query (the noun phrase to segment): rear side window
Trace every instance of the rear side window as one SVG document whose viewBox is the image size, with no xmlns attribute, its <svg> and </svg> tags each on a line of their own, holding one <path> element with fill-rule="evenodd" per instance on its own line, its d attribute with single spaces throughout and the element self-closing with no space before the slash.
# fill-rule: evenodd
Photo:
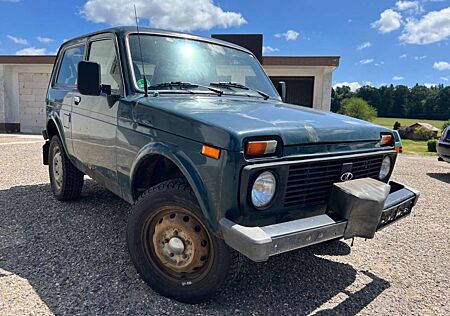
<svg viewBox="0 0 450 316">
<path fill-rule="evenodd" d="M 77 77 L 78 63 L 84 59 L 84 55 L 85 47 L 83 46 L 78 46 L 69 48 L 64 51 L 64 53 L 58 75 L 56 82 L 58 85 L 69 86 L 75 86 L 76 84 Z"/>
<path fill-rule="evenodd" d="M 117 56 L 114 42 L 111 40 L 99 40 L 91 43 L 90 47 L 89 56 L 88 60 L 100 64 L 101 72 L 101 84 L 111 86 L 111 90 L 118 90 L 120 85 L 121 80 L 120 69 L 119 61 Z"/>
</svg>

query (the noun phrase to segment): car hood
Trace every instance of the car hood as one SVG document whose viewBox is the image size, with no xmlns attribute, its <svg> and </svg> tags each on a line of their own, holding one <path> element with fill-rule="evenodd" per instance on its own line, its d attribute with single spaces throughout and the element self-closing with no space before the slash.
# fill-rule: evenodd
<svg viewBox="0 0 450 316">
<path fill-rule="evenodd" d="M 284 103 L 274 100 L 263 100 L 259 98 L 194 96 L 186 96 L 161 95 L 141 98 L 137 103 L 133 111 L 134 120 L 138 123 L 197 141 L 230 150 L 237 151 L 242 150 L 243 140 L 248 137 L 261 136 L 280 136 L 285 146 L 318 143 L 332 143 L 362 141 L 375 141 L 380 139 L 380 131 L 390 131 L 383 127 L 364 121 L 345 116 Z"/>
</svg>

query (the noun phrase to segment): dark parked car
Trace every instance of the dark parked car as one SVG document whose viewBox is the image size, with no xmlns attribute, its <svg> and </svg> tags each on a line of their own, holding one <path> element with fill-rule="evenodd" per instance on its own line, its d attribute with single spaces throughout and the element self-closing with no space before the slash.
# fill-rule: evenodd
<svg viewBox="0 0 450 316">
<path fill-rule="evenodd" d="M 437 146 L 438 159 L 442 161 L 445 161 L 450 163 L 450 126 L 448 126 L 442 133 L 441 137 L 438 141 Z"/>
<path fill-rule="evenodd" d="M 55 197 L 62 202 L 80 197 L 85 174 L 134 206 L 128 218 L 127 239 L 130 254 L 137 271 L 152 288 L 164 295 L 186 302 L 201 302 L 231 282 L 238 272 L 242 254 L 255 261 L 266 261 L 270 256 L 334 239 L 359 237 L 372 238 L 376 231 L 409 214 L 418 197 L 416 191 L 389 180 L 396 160 L 395 142 L 391 131 L 378 125 L 344 116 L 283 103 L 285 87 L 280 83 L 279 94 L 252 53 L 241 47 L 222 41 L 191 35 L 147 29 L 138 34 L 134 28 L 121 27 L 109 29 L 78 37 L 64 43 L 58 53 L 47 94 L 47 124 L 43 134 L 46 142 L 43 148 L 44 163 L 49 165 L 50 182 Z"/>
</svg>

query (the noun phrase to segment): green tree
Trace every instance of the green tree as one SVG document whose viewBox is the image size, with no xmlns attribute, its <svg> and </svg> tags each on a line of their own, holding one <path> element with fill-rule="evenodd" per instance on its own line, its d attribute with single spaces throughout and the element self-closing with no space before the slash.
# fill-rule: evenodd
<svg viewBox="0 0 450 316">
<path fill-rule="evenodd" d="M 338 87 L 332 90 L 332 97 L 331 108 L 333 112 L 338 112 L 341 108 L 343 100 L 356 96 L 363 99 L 376 108 L 378 115 L 384 117 L 396 117 L 400 118 L 405 117 L 414 118 L 448 120 L 450 117 L 450 86 L 445 87 L 442 85 L 428 87 L 424 85 L 417 84 L 411 88 L 401 85 L 395 87 L 392 85 L 386 86 L 382 86 L 378 88 L 370 86 L 364 86 L 358 89 L 355 93 L 350 90 L 350 87 L 346 86 Z"/>
<path fill-rule="evenodd" d="M 354 94 L 349 86 L 341 86 L 334 89 L 333 87 L 332 92 L 331 111 L 334 112 L 338 112 L 344 99 L 352 97 Z"/>
<path fill-rule="evenodd" d="M 400 86 L 396 86 L 393 95 L 393 106 L 391 110 L 391 113 L 392 117 L 405 117 L 407 113 L 409 94 L 409 89 L 408 87 L 403 85 L 398 85 Z"/>
<path fill-rule="evenodd" d="M 357 96 L 365 100 L 371 105 L 376 108 L 379 113 L 382 108 L 383 108 L 381 100 L 380 90 L 378 88 L 366 85 L 362 87 L 357 90 L 356 95 Z"/>
<path fill-rule="evenodd" d="M 341 108 L 338 113 L 368 121 L 372 121 L 376 118 L 377 114 L 377 110 L 366 102 L 364 99 L 357 97 L 346 98 L 342 103 Z"/>
<path fill-rule="evenodd" d="M 429 89 L 425 86 L 416 84 L 413 88 L 411 88 L 409 96 L 407 112 L 408 113 L 408 117 L 413 118 L 422 118 L 424 115 L 423 108 L 424 110 L 424 104 L 427 97 L 429 93 Z"/>
<path fill-rule="evenodd" d="M 379 88 L 380 94 L 381 102 L 379 110 L 379 115 L 385 117 L 389 117 L 392 109 L 393 107 L 393 97 L 394 89 L 393 85 L 389 85 L 391 86 L 383 86 Z"/>
</svg>

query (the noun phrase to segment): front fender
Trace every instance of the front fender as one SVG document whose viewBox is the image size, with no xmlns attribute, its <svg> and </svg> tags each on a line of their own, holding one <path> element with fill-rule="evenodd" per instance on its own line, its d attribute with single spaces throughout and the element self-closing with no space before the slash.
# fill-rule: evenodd
<svg viewBox="0 0 450 316">
<path fill-rule="evenodd" d="M 141 148 L 131 168 L 131 188 L 133 188 L 137 172 L 141 163 L 151 156 L 156 155 L 160 155 L 172 161 L 176 165 L 187 180 L 193 191 L 196 197 L 209 229 L 213 232 L 217 232 L 218 228 L 218 223 L 213 220 L 211 215 L 213 213 L 209 206 L 208 199 L 208 192 L 202 179 L 191 159 L 182 151 L 173 146 L 162 143 L 150 143 Z"/>
<path fill-rule="evenodd" d="M 49 125 L 53 123 L 56 128 L 58 136 L 59 136 L 65 152 L 68 157 L 70 158 L 69 152 L 68 150 L 66 141 L 64 131 L 59 114 L 57 112 L 53 111 L 49 113 L 49 115 L 46 126 L 47 134 L 48 136 L 49 134 L 49 140 L 51 140 L 51 138 L 49 132 Z"/>
</svg>

